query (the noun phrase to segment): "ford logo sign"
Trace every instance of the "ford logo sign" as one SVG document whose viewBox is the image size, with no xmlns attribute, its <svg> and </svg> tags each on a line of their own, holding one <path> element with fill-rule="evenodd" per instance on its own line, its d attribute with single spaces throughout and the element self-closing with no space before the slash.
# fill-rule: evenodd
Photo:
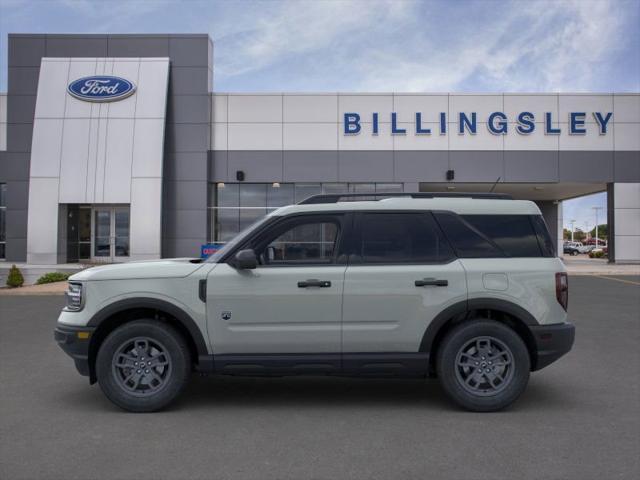
<svg viewBox="0 0 640 480">
<path fill-rule="evenodd" d="M 109 76 L 91 76 L 78 79 L 69 84 L 67 90 L 70 95 L 81 100 L 95 102 L 105 102 L 121 100 L 133 94 L 136 88 L 133 83 L 121 77 Z"/>
</svg>

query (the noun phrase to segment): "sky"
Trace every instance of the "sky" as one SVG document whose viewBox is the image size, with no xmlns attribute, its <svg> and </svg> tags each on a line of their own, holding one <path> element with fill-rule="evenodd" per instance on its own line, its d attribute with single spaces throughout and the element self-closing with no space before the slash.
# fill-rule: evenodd
<svg viewBox="0 0 640 480">
<path fill-rule="evenodd" d="M 270 1 L 230 0 L 0 0 L 0 91 L 6 91 L 7 33 L 208 33 L 214 41 L 214 90 L 238 92 L 295 91 L 524 92 L 640 92 L 640 0 L 616 0 L 498 1 L 325 0 Z M 582 225 L 590 218 L 594 201 L 603 204 L 602 194 L 595 199 L 583 198 L 564 203 L 578 206 L 578 210 L 564 214 Z"/>
</svg>

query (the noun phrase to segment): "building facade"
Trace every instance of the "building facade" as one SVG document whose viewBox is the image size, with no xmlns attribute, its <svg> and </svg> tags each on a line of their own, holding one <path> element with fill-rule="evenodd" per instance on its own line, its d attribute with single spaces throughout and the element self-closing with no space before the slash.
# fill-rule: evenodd
<svg viewBox="0 0 640 480">
<path fill-rule="evenodd" d="M 236 94 L 214 92 L 213 44 L 207 35 L 19 35 L 8 35 L 8 93 L 0 95 L 0 256 L 8 261 L 41 264 L 118 261 L 199 255 L 202 244 L 225 242 L 244 227 L 274 209 L 320 192 L 494 191 L 537 202 L 559 244 L 562 237 L 562 200 L 607 190 L 610 260 L 618 262 L 640 262 L 640 94 L 509 94 L 307 93 Z"/>
</svg>

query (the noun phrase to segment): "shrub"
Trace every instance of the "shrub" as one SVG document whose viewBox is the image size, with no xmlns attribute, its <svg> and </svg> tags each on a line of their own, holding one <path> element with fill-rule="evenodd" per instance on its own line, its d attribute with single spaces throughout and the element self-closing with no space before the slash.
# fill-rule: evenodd
<svg viewBox="0 0 640 480">
<path fill-rule="evenodd" d="M 22 274 L 15 264 L 13 264 L 10 270 L 6 281 L 6 285 L 12 288 L 20 287 L 24 284 L 24 279 Z"/>
<path fill-rule="evenodd" d="M 65 281 L 71 276 L 71 273 L 55 272 L 50 272 L 41 276 L 36 282 L 36 284 L 44 284 Z"/>
<path fill-rule="evenodd" d="M 597 251 L 593 251 L 589 252 L 589 257 L 592 258 L 602 258 L 605 256 L 605 252 L 601 250 Z"/>
</svg>

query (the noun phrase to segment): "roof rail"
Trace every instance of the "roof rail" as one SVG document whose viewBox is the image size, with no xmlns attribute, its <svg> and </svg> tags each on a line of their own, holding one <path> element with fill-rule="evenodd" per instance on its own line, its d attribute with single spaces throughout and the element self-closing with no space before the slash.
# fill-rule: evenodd
<svg viewBox="0 0 640 480">
<path fill-rule="evenodd" d="M 325 194 L 313 195 L 297 203 L 300 204 L 309 204 L 336 203 L 340 202 L 343 198 L 348 199 L 376 201 L 383 199 L 397 197 L 418 198 L 416 199 L 424 198 L 428 199 L 437 198 L 463 198 L 484 199 L 513 200 L 511 195 L 499 193 L 486 193 L 482 192 L 474 193 L 450 192 L 420 192 L 418 193 L 406 192 L 404 193 L 351 193 Z"/>
</svg>

